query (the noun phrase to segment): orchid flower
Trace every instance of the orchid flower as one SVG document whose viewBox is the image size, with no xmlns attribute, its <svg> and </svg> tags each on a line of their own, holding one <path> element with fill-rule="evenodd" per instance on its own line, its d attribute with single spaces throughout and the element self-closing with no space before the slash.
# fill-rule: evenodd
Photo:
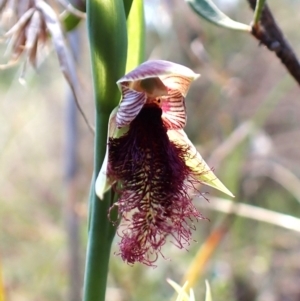
<svg viewBox="0 0 300 301">
<path fill-rule="evenodd" d="M 183 130 L 186 123 L 185 97 L 192 81 L 199 77 L 191 69 L 171 62 L 159 60 L 153 60 L 144 63 L 120 79 L 117 84 L 122 94 L 120 105 L 111 113 L 109 124 L 107 149 L 104 162 L 96 181 L 96 192 L 101 200 L 105 192 L 113 185 L 120 195 L 119 199 L 113 206 L 117 206 L 122 222 L 117 233 L 121 236 L 120 247 L 120 253 L 123 259 L 129 263 L 141 262 L 152 266 L 159 255 L 168 235 L 173 236 L 173 243 L 183 249 L 189 242 L 191 238 L 191 231 L 194 227 L 191 220 L 203 218 L 191 201 L 190 192 L 197 192 L 201 184 L 206 184 L 232 196 L 231 192 L 222 184 L 205 162 Z"/>
</svg>

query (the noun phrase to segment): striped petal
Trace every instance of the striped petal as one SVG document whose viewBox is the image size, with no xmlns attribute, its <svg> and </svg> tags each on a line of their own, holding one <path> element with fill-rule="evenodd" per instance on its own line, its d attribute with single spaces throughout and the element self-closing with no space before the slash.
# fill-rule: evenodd
<svg viewBox="0 0 300 301">
<path fill-rule="evenodd" d="M 186 97 L 187 93 L 192 82 L 193 81 L 199 77 L 199 75 L 194 73 L 194 77 L 190 76 L 185 76 L 177 74 L 162 76 L 161 80 L 167 87 L 173 90 L 178 90 L 182 95 L 182 96 Z"/>
<path fill-rule="evenodd" d="M 175 90 L 169 90 L 168 96 L 162 98 L 161 108 L 163 112 L 162 114 L 162 118 L 164 122 L 168 129 L 181 129 L 186 125 L 186 121 L 187 117 L 186 116 L 185 99 L 180 92 L 181 91 Z"/>
<path fill-rule="evenodd" d="M 152 60 L 142 64 L 135 69 L 124 76 L 117 83 L 122 94 L 122 98 L 117 115 L 117 122 L 118 128 L 129 124 L 135 118 L 145 104 L 153 102 L 160 105 L 163 111 L 162 117 L 166 125 L 170 129 L 179 129 L 184 127 L 186 123 L 185 98 L 192 81 L 196 79 L 199 75 L 195 73 L 190 69 L 181 65 L 166 61 L 160 60 Z"/>
<path fill-rule="evenodd" d="M 146 102 L 147 97 L 145 93 L 143 92 L 138 92 L 129 88 L 125 86 L 121 86 L 122 95 L 123 97 L 118 109 L 116 117 L 116 123 L 119 128 L 123 127 L 130 124 L 132 120 L 136 117 Z"/>
<path fill-rule="evenodd" d="M 194 172 L 196 178 L 203 183 L 216 189 L 232 197 L 235 197 L 215 175 L 211 169 L 204 160 L 196 149 L 183 130 L 169 130 L 167 133 L 170 140 L 177 144 L 189 147 L 189 154 L 186 158 L 186 165 L 190 167 Z"/>
<path fill-rule="evenodd" d="M 101 168 L 96 180 L 95 187 L 95 191 L 98 197 L 102 200 L 104 196 L 105 192 L 107 192 L 111 187 L 114 183 L 115 181 L 107 177 L 107 173 L 108 161 L 109 153 L 108 142 L 107 144 L 105 157 Z M 118 129 L 116 120 L 117 112 L 118 108 L 115 108 L 110 115 L 108 127 L 107 142 L 110 137 L 117 138 L 123 135 L 128 131 L 128 127 L 123 127 L 122 129 Z"/>
</svg>

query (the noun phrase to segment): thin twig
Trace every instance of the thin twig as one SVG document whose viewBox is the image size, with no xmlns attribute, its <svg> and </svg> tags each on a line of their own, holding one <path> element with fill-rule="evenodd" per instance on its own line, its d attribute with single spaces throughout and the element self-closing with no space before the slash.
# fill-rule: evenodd
<svg viewBox="0 0 300 301">
<path fill-rule="evenodd" d="M 300 64 L 298 59 L 293 50 L 285 38 L 282 32 L 276 22 L 267 4 L 265 4 L 262 10 L 260 22 L 252 24 L 252 35 L 257 39 L 271 51 L 274 51 L 283 64 L 284 64 L 288 71 L 297 82 L 300 86 Z M 256 0 L 246 0 L 249 2 L 251 8 L 255 11 L 256 5 Z"/>
</svg>

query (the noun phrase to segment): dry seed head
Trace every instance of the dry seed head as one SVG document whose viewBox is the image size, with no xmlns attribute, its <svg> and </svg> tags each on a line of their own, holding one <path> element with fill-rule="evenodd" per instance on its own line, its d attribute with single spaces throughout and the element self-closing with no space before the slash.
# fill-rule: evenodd
<svg viewBox="0 0 300 301">
<path fill-rule="evenodd" d="M 10 21 L 13 21 L 13 25 L 10 28 L 4 35 L 8 45 L 6 53 L 9 53 L 10 57 L 9 61 L 6 65 L 2 65 L 1 68 L 7 68 L 19 62 L 22 57 L 35 68 L 37 67 L 39 61 L 45 56 L 46 52 L 45 50 L 49 40 L 51 40 L 57 53 L 62 70 L 67 70 L 64 74 L 70 69 L 66 64 L 66 59 L 62 57 L 68 52 L 63 32 L 58 13 L 59 8 L 63 8 L 60 0 L 45 1 L 41 0 L 3 0 L 0 6 L 0 19 L 3 25 L 9 16 Z"/>
</svg>

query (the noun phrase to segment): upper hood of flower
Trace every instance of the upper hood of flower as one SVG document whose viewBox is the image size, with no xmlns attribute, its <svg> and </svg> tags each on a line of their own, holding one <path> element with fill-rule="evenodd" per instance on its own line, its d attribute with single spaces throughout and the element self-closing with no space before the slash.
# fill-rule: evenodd
<svg viewBox="0 0 300 301">
<path fill-rule="evenodd" d="M 122 99 L 116 117 L 117 126 L 122 127 L 128 125 L 138 114 L 142 108 L 147 102 L 152 101 L 157 104 L 159 104 L 163 111 L 162 118 L 169 129 L 180 129 L 184 127 L 186 123 L 185 98 L 192 81 L 196 79 L 199 75 L 195 73 L 190 69 L 181 65 L 166 61 L 160 60 L 152 60 L 144 63 L 120 79 L 117 84 L 122 94 Z"/>
</svg>

